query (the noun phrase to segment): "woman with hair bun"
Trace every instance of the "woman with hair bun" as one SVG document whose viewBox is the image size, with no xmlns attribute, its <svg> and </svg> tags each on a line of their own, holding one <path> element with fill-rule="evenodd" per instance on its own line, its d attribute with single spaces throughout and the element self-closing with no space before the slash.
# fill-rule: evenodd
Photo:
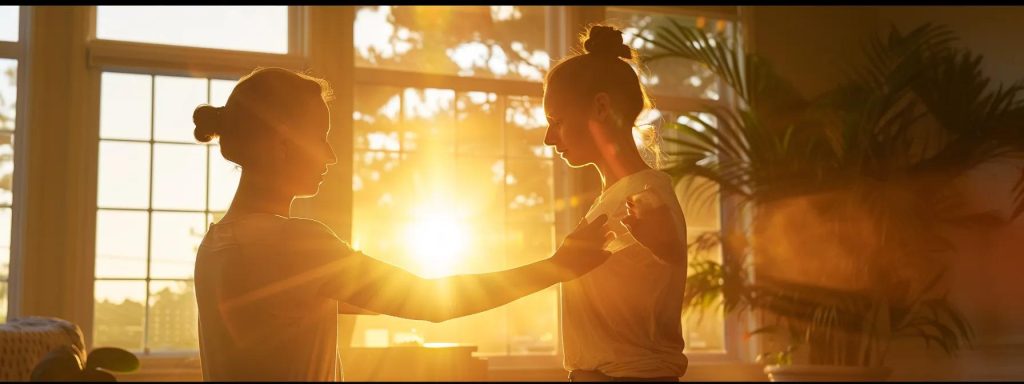
<svg viewBox="0 0 1024 384">
<path fill-rule="evenodd" d="M 243 168 L 238 188 L 225 216 L 209 228 L 198 251 L 195 268 L 195 284 L 199 315 L 200 354 L 205 381 L 336 381 L 341 367 L 337 355 L 337 316 L 340 303 L 391 316 L 439 322 L 491 309 L 551 286 L 582 276 L 605 261 L 603 218 L 579 226 L 548 259 L 504 271 L 426 279 L 353 250 L 321 222 L 291 216 L 288 211 L 294 197 L 315 195 L 336 155 L 327 141 L 330 124 L 328 102 L 331 95 L 326 81 L 280 68 L 258 69 L 240 80 L 223 107 L 203 105 L 194 110 L 195 138 L 202 143 L 219 137 L 222 156 Z"/>
<path fill-rule="evenodd" d="M 545 81 L 544 106 L 549 125 L 545 139 L 570 167 L 593 166 L 601 176 L 602 191 L 586 215 L 584 221 L 607 215 L 609 224 L 623 223 L 614 230 L 618 237 L 607 249 L 613 253 L 608 261 L 581 278 L 561 284 L 563 363 L 571 381 L 676 381 L 685 373 L 688 361 L 683 352 L 681 315 L 686 274 L 686 223 L 669 175 L 647 166 L 634 142 L 632 131 L 638 115 L 651 105 L 633 67 L 635 52 L 623 43 L 622 32 L 611 27 L 598 25 L 589 28 L 583 39 L 583 52 L 563 60 L 552 68 Z"/>
</svg>

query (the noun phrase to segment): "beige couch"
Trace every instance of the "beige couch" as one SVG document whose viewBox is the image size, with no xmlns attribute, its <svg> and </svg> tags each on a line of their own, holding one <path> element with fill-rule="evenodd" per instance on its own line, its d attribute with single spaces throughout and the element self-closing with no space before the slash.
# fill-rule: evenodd
<svg viewBox="0 0 1024 384">
<path fill-rule="evenodd" d="M 24 317 L 9 320 L 6 324 L 0 324 L 0 381 L 28 381 L 33 368 L 48 352 L 62 345 L 72 346 L 79 354 L 80 361 L 86 361 L 83 333 L 77 325 L 58 318 L 42 317 Z"/>
</svg>

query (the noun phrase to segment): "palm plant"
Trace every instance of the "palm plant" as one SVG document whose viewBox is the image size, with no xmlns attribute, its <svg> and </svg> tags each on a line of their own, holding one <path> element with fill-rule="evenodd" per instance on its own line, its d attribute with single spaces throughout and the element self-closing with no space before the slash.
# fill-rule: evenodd
<svg viewBox="0 0 1024 384">
<path fill-rule="evenodd" d="M 650 37 L 637 36 L 655 47 L 646 61 L 674 58 L 695 61 L 707 67 L 737 98 L 734 108 L 710 106 L 689 114 L 687 122 L 669 124 L 682 138 L 666 140 L 678 148 L 668 153 L 675 162 L 665 170 L 689 187 L 685 192 L 700 208 L 718 197 L 710 185 L 737 199 L 741 208 L 753 208 L 756 216 L 770 214 L 774 202 L 824 195 L 839 197 L 815 208 L 840 232 L 845 230 L 842 212 L 856 212 L 869 216 L 874 242 L 859 255 L 873 290 L 841 290 L 780 280 L 759 272 L 757 284 L 749 280 L 746 249 L 733 249 L 725 263 L 694 257 L 687 286 L 687 307 L 693 309 L 722 304 L 727 311 L 747 308 L 764 309 L 781 319 L 765 330 L 793 330 L 792 342 L 811 346 L 815 364 L 879 365 L 889 339 L 912 336 L 941 346 L 951 354 L 972 336 L 968 325 L 943 297 L 928 296 L 938 279 L 912 298 L 903 293 L 911 278 L 898 275 L 899 267 L 951 249 L 939 230 L 945 224 L 990 224 L 993 218 L 956 214 L 963 201 L 952 182 L 981 163 L 1024 152 L 1024 104 L 1018 97 L 1021 85 L 992 88 L 980 69 L 981 57 L 953 45 L 955 38 L 948 28 L 927 24 L 903 34 L 894 27 L 884 36 L 873 36 L 864 48 L 864 60 L 847 68 L 844 82 L 814 99 L 804 98 L 764 60 L 751 53 L 743 53 L 723 35 L 687 27 L 670 20 Z M 1016 185 L 1014 217 L 1024 211 L 1024 176 Z M 691 251 L 707 250 L 718 241 L 712 234 L 691 244 Z M 698 113 L 711 113 L 718 119 L 717 127 L 699 118 Z M 702 178 L 713 183 L 695 183 Z"/>
</svg>

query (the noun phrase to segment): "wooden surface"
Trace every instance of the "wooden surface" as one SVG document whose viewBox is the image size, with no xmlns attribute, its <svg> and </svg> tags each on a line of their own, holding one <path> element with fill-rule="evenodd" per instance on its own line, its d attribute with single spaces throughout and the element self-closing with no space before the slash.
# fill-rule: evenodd
<svg viewBox="0 0 1024 384">
<path fill-rule="evenodd" d="M 486 360 L 474 357 L 471 354 L 477 350 L 477 346 L 457 346 L 430 348 L 419 346 L 395 346 L 384 348 L 367 348 L 357 347 L 347 348 L 341 351 L 345 381 L 486 381 L 488 365 Z"/>
</svg>

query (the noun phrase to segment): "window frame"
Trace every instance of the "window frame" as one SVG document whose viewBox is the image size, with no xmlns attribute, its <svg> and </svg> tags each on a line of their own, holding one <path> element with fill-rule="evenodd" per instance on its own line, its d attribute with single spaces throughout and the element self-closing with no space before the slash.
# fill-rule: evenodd
<svg viewBox="0 0 1024 384">
<path fill-rule="evenodd" d="M 31 8 L 23 5 L 18 5 L 18 38 L 16 42 L 0 41 L 0 58 L 17 60 L 16 89 L 16 98 L 14 130 L 15 139 L 12 146 L 14 153 L 13 160 L 15 168 L 12 177 L 12 200 L 10 205 L 11 217 L 9 240 L 10 245 L 7 276 L 3 283 L 7 283 L 6 302 L 7 319 L 20 315 L 21 282 L 23 278 L 21 271 L 21 249 L 25 216 L 21 211 L 27 194 L 23 192 L 25 184 L 24 177 L 25 172 L 18 172 L 18 165 L 24 163 L 26 157 L 22 149 L 24 146 L 18 138 L 19 131 L 24 131 L 27 105 L 24 101 L 27 90 L 28 69 L 24 62 L 28 45 L 26 41 L 30 26 Z"/>
</svg>

